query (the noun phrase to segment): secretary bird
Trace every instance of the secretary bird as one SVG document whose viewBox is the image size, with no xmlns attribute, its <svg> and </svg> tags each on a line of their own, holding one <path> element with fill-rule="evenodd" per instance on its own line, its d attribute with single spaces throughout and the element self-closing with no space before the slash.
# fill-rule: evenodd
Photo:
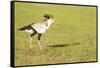
<svg viewBox="0 0 100 68">
<path fill-rule="evenodd" d="M 32 37 L 37 34 L 38 34 L 38 44 L 41 51 L 42 53 L 42 47 L 41 49 L 40 41 L 42 34 L 44 34 L 47 30 L 48 28 L 49 30 L 50 25 L 54 22 L 53 17 L 53 16 L 49 14 L 45 14 L 44 17 L 45 18 L 44 21 L 40 22 L 33 23 L 23 27 L 19 29 L 19 30 L 27 32 L 29 34 L 30 42 L 30 49 L 31 47 Z"/>
</svg>

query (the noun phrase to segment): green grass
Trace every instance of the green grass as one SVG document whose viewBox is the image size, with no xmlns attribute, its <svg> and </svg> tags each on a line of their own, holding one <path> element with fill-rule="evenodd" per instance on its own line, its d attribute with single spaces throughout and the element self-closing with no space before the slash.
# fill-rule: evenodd
<svg viewBox="0 0 100 68">
<path fill-rule="evenodd" d="M 96 7 L 75 6 L 67 5 L 56 5 L 44 4 L 28 3 L 24 3 L 16 2 L 15 5 L 15 65 L 30 65 L 47 64 L 64 63 L 79 62 L 96 61 Z M 43 49 L 43 53 L 40 52 L 37 41 L 37 35 L 32 38 L 32 49 L 29 49 L 29 35 L 26 33 L 17 30 L 20 28 L 29 24 L 41 21 L 43 20 L 43 16 L 45 13 L 49 14 L 53 14 L 55 22 L 51 25 L 50 29 L 44 34 L 41 40 L 41 45 Z"/>
</svg>

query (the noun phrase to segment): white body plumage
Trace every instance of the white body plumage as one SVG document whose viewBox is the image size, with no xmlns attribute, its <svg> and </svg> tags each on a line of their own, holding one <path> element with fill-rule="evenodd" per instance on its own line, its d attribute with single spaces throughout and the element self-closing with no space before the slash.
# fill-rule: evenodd
<svg viewBox="0 0 100 68">
<path fill-rule="evenodd" d="M 19 29 L 19 30 L 24 31 L 28 33 L 29 33 L 30 38 L 29 36 L 30 42 L 30 47 L 31 49 L 32 37 L 33 36 L 35 36 L 33 35 L 38 34 L 38 41 L 39 47 L 42 53 L 42 49 L 40 45 L 40 39 L 42 34 L 46 32 L 47 29 L 49 29 L 50 25 L 54 22 L 53 17 L 52 15 L 45 14 L 44 17 L 45 18 L 43 22 L 39 22 L 32 24 L 31 24 L 27 26 L 25 26 Z"/>
<path fill-rule="evenodd" d="M 52 23 L 53 22 L 55 21 L 51 18 L 49 19 L 48 20 L 41 23 L 42 22 L 31 25 L 37 32 L 38 33 L 42 34 L 46 32 L 46 31 L 50 26 Z"/>
</svg>

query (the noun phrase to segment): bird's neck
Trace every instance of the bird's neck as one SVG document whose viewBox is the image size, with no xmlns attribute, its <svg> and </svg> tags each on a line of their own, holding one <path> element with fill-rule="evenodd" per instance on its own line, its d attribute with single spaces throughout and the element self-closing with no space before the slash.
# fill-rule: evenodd
<svg viewBox="0 0 100 68">
<path fill-rule="evenodd" d="M 54 22 L 52 18 L 50 18 L 49 20 L 48 18 L 46 25 L 47 23 L 47 30 L 49 28 L 52 23 L 53 22 Z"/>
<path fill-rule="evenodd" d="M 49 26 L 55 21 L 51 18 L 47 20 L 47 22 L 48 26 Z"/>
</svg>

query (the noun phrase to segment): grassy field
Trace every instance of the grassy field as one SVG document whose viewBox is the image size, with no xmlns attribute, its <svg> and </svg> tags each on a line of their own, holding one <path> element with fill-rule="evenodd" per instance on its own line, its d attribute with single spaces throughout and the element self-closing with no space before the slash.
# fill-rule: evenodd
<svg viewBox="0 0 100 68">
<path fill-rule="evenodd" d="M 64 63 L 79 62 L 96 61 L 96 7 L 75 6 L 67 5 L 54 5 L 46 4 L 28 3 L 24 3 L 16 2 L 15 5 L 15 65 L 19 66 L 20 65 L 30 65 L 47 64 Z M 49 14 L 53 14 L 55 22 L 51 25 L 50 29 L 44 34 L 41 40 L 41 45 L 43 49 L 43 53 L 40 52 L 37 41 L 37 35 L 32 38 L 32 49 L 29 49 L 29 35 L 26 33 L 17 30 L 20 28 L 29 24 L 41 21 L 43 20 L 43 16 L 45 13 Z"/>
</svg>

